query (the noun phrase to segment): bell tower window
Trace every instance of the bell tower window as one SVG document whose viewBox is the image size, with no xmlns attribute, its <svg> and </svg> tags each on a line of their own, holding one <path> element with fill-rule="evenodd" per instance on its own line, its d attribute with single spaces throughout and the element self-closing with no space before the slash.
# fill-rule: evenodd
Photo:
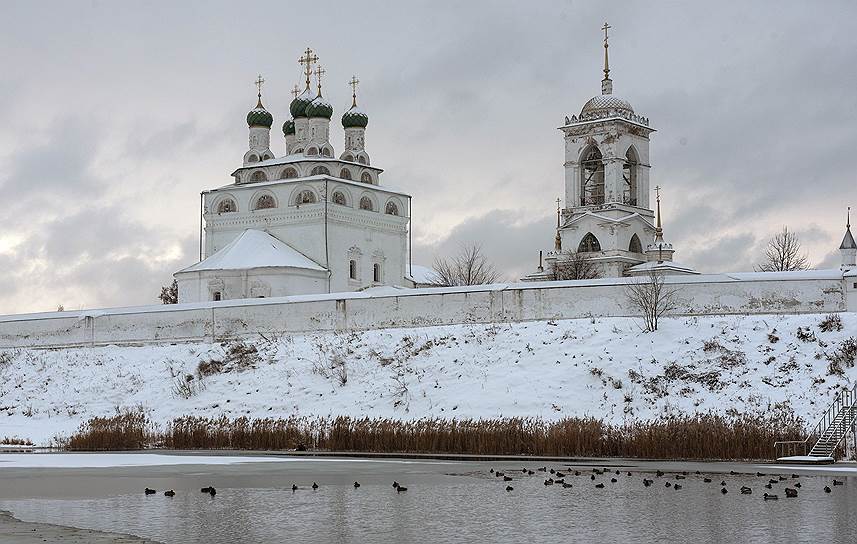
<svg viewBox="0 0 857 544">
<path fill-rule="evenodd" d="M 643 253 L 641 242 L 639 238 L 635 232 L 631 238 L 629 245 L 629 251 L 633 253 Z"/>
<path fill-rule="evenodd" d="M 605 195 L 604 178 L 604 166 L 601 154 L 597 147 L 592 146 L 584 152 L 581 164 L 581 205 L 599 205 L 604 204 Z"/>
<path fill-rule="evenodd" d="M 579 245 L 578 250 L 579 253 L 600 252 L 601 250 L 600 241 L 590 232 L 584 236 Z"/>
<path fill-rule="evenodd" d="M 636 151 L 631 146 L 626 153 L 625 160 L 623 164 L 623 202 L 628 205 L 636 206 L 638 201 L 637 196 L 637 174 L 639 161 Z"/>
</svg>

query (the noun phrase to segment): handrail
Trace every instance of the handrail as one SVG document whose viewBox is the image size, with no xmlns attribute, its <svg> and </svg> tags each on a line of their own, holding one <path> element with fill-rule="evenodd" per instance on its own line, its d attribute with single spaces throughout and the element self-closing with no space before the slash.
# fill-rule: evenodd
<svg viewBox="0 0 857 544">
<path fill-rule="evenodd" d="M 853 408 L 857 402 L 857 382 L 849 389 L 842 390 L 823 414 L 812 430 L 803 441 L 777 441 L 774 445 L 777 458 L 786 456 L 784 455 L 779 455 L 779 449 L 788 446 L 788 450 L 794 453 L 797 445 L 802 445 L 803 456 L 807 455 L 810 450 L 809 443 L 810 439 L 814 437 L 820 438 L 831 425 L 843 408 Z M 817 443 L 817 439 L 813 446 Z"/>
</svg>

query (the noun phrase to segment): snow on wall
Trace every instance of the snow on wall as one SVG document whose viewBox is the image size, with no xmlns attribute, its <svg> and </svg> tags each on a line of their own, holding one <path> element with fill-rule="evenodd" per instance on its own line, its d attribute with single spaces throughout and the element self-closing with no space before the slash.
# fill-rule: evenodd
<svg viewBox="0 0 857 544">
<path fill-rule="evenodd" d="M 587 317 L 633 317 L 638 312 L 628 304 L 624 285 L 632 279 L 611 278 L 597 280 L 494 285 L 463 288 L 434 288 L 380 292 L 341 293 L 261 299 L 232 300 L 191 304 L 17 315 L 0 317 L 0 348 L 33 347 L 53 347 L 209 341 L 263 333 L 291 333 L 345 330 L 361 330 L 475 323 L 501 323 Z M 846 285 L 841 272 L 832 270 L 789 273 L 745 274 L 671 277 L 667 280 L 678 289 L 680 302 L 677 315 L 784 314 L 839 312 L 848 310 Z"/>
</svg>

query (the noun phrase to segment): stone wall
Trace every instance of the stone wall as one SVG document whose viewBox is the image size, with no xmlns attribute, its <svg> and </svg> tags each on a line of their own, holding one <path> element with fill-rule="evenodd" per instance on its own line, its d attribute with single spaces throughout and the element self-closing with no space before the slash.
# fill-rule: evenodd
<svg viewBox="0 0 857 544">
<path fill-rule="evenodd" d="M 361 292 L 140 307 L 0 316 L 0 349 L 31 347 L 44 348 L 90 345 L 165 343 L 224 339 L 259 333 L 295 333 L 336 330 L 411 327 L 417 326 L 638 315 L 626 300 L 625 283 L 639 279 L 612 278 L 600 280 L 504 284 L 462 288 L 403 289 L 383 288 Z M 809 271 L 792 273 L 742 274 L 668 277 L 668 282 L 679 290 L 680 305 L 676 313 L 684 315 L 808 313 L 857 311 L 857 307 L 849 307 L 845 282 L 840 271 Z"/>
</svg>

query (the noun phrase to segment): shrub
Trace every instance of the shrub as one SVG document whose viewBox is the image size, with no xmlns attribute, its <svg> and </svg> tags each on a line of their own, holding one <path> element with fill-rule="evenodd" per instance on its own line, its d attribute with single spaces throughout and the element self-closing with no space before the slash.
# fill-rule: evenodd
<svg viewBox="0 0 857 544">
<path fill-rule="evenodd" d="M 843 325 L 840 316 L 837 314 L 828 314 L 819 324 L 819 329 L 823 332 L 841 331 L 843 329 Z"/>
</svg>

